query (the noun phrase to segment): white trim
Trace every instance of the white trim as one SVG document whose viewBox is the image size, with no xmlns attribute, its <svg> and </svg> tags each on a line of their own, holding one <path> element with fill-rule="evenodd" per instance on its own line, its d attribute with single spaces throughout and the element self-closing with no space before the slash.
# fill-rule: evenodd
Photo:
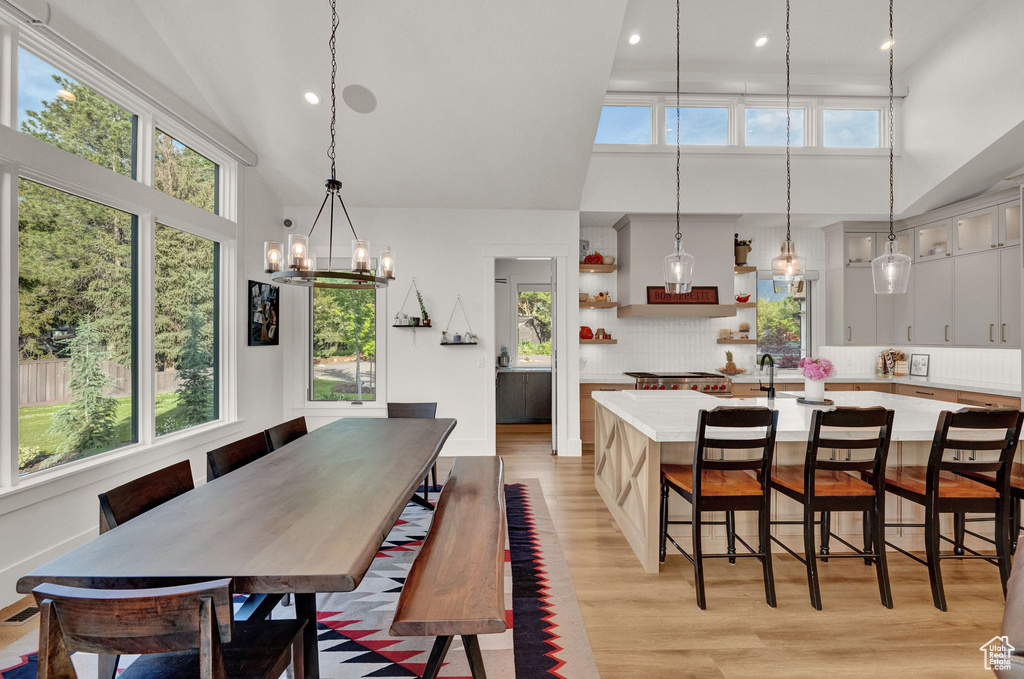
<svg viewBox="0 0 1024 679">
<path fill-rule="evenodd" d="M 156 389 L 155 366 L 155 266 L 149 264 L 155 262 L 155 232 L 156 222 L 152 213 L 138 214 L 138 228 L 137 259 L 134 280 L 137 287 L 137 324 L 134 330 L 136 339 L 135 348 L 137 355 L 134 362 L 137 367 L 138 399 L 134 406 L 134 411 L 138 424 L 138 444 L 151 445 L 156 439 L 155 422 L 155 407 Z"/>
<path fill-rule="evenodd" d="M 19 382 L 18 349 L 19 307 L 18 302 L 18 227 L 17 204 L 17 167 L 0 163 L 0 269 L 4 274 L 0 279 L 0 326 L 6 330 L 0 334 L 0 383 L 7 386 L 0 390 L 0 447 L 0 493 L 16 485 L 18 477 L 18 386 Z"/>
</svg>

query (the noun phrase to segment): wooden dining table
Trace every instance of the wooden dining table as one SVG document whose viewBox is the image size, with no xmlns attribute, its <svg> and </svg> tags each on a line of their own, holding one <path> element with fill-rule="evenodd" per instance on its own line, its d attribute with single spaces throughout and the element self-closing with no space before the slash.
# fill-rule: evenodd
<svg viewBox="0 0 1024 679">
<path fill-rule="evenodd" d="M 27 593 L 43 582 L 73 586 L 121 589 L 164 586 L 229 577 L 236 592 L 295 595 L 296 616 L 307 620 L 305 636 L 305 666 L 307 679 L 318 679 L 316 594 L 356 590 L 389 532 L 433 464 L 457 422 L 453 419 L 344 418 L 317 429 L 258 460 L 175 498 L 28 573 L 18 581 L 18 592 Z"/>
</svg>

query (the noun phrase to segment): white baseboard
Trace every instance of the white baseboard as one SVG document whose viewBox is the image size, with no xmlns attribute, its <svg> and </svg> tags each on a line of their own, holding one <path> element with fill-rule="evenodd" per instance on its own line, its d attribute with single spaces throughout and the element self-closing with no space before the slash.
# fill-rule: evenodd
<svg viewBox="0 0 1024 679">
<path fill-rule="evenodd" d="M 582 441 L 579 437 L 575 439 L 569 439 L 567 449 L 558 451 L 558 455 L 564 457 L 582 457 Z"/>
<path fill-rule="evenodd" d="M 96 527 L 84 532 L 6 568 L 0 571 L 0 609 L 20 600 L 24 595 L 16 591 L 17 582 L 23 575 L 76 548 L 95 538 L 99 534 Z"/>
</svg>

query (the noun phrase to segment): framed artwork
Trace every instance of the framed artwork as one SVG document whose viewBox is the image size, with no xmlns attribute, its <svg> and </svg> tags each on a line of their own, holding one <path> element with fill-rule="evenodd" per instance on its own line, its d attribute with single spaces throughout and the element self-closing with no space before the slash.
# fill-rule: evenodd
<svg viewBox="0 0 1024 679">
<path fill-rule="evenodd" d="M 250 280 L 248 284 L 250 301 L 249 309 L 248 338 L 248 346 L 275 346 L 279 344 L 279 287 L 270 284 Z"/>
<path fill-rule="evenodd" d="M 929 372 L 930 355 L 926 354 L 912 354 L 910 358 L 909 371 L 909 376 L 914 376 L 927 377 Z"/>
</svg>

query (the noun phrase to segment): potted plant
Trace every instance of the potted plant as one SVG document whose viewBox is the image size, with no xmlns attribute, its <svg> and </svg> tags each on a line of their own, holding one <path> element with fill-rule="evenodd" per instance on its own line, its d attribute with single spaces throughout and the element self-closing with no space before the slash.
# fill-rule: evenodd
<svg viewBox="0 0 1024 679">
<path fill-rule="evenodd" d="M 417 287 L 416 292 L 416 296 L 421 310 L 421 314 L 420 321 L 423 326 L 429 327 L 431 323 L 428 312 L 426 310 L 424 305 L 422 296 L 420 292 Z"/>
<path fill-rule="evenodd" d="M 442 332 L 441 344 L 447 344 L 448 342 L 447 331 L 446 330 Z"/>
<path fill-rule="evenodd" d="M 835 375 L 834 364 L 827 359 L 806 357 L 800 360 L 798 366 L 805 379 L 804 401 L 821 404 L 825 402 L 825 380 Z"/>
</svg>

